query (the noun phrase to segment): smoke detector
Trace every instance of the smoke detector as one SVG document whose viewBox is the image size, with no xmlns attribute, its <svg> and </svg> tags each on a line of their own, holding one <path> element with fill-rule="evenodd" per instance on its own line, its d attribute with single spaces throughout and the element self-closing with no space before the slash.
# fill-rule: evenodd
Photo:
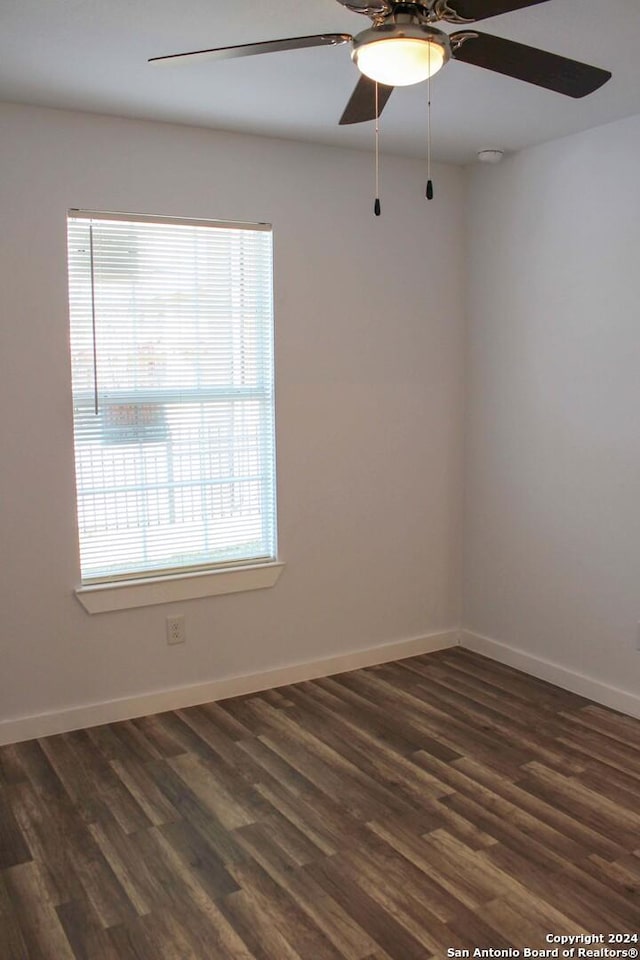
<svg viewBox="0 0 640 960">
<path fill-rule="evenodd" d="M 504 156 L 504 151 L 499 149 L 485 149 L 477 153 L 477 160 L 483 163 L 495 164 L 500 162 Z"/>
</svg>

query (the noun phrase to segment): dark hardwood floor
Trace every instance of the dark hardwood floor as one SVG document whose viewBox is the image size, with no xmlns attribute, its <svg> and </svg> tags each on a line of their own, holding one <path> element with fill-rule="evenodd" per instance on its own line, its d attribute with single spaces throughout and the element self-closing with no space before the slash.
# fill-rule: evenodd
<svg viewBox="0 0 640 960">
<path fill-rule="evenodd" d="M 7 960 L 427 960 L 432 956 L 446 958 L 448 949 L 548 947 L 545 934 L 637 933 L 640 921 L 640 722 L 458 648 L 210 705 L 0 748 L 0 959 Z"/>
</svg>

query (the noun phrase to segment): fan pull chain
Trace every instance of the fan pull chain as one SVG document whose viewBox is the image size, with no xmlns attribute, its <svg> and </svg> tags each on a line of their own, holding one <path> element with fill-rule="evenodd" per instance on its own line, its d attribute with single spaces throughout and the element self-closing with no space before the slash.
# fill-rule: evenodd
<svg viewBox="0 0 640 960">
<path fill-rule="evenodd" d="M 432 200 L 434 195 L 433 184 L 431 177 L 431 153 L 432 141 L 431 116 L 431 43 L 429 43 L 428 51 L 429 69 L 429 74 L 427 82 L 428 95 L 427 114 L 427 174 L 426 197 L 428 200 Z"/>
<path fill-rule="evenodd" d="M 377 81 L 375 84 L 375 193 L 374 212 L 375 216 L 380 216 L 381 212 L 381 206 L 379 196 L 379 173 L 380 169 L 379 154 L 379 89 Z"/>
</svg>

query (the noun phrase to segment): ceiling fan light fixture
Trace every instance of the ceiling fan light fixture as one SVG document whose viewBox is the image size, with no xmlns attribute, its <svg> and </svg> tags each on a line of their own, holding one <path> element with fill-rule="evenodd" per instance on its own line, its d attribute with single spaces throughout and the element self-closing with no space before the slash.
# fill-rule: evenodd
<svg viewBox="0 0 640 960">
<path fill-rule="evenodd" d="M 432 28 L 420 25 L 395 25 L 391 28 L 377 27 L 367 30 L 355 37 L 352 57 L 361 73 L 373 80 L 387 86 L 406 86 L 422 82 L 440 70 L 449 58 L 450 51 L 445 34 Z"/>
</svg>

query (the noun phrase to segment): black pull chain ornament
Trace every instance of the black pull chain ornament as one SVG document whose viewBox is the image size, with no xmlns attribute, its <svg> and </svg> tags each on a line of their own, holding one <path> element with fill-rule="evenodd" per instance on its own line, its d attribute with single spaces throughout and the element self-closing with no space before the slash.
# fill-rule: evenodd
<svg viewBox="0 0 640 960">
<path fill-rule="evenodd" d="M 428 99 L 427 108 L 427 182 L 425 195 L 427 200 L 432 200 L 434 196 L 433 182 L 431 178 L 431 145 L 432 141 L 431 130 L 431 79 L 430 62 L 431 46 L 429 43 L 429 74 L 427 82 Z"/>
<path fill-rule="evenodd" d="M 379 197 L 379 107 L 379 91 L 378 84 L 376 81 L 375 86 L 375 191 L 376 195 L 374 205 L 374 213 L 377 218 L 381 215 L 381 205 Z"/>
</svg>

